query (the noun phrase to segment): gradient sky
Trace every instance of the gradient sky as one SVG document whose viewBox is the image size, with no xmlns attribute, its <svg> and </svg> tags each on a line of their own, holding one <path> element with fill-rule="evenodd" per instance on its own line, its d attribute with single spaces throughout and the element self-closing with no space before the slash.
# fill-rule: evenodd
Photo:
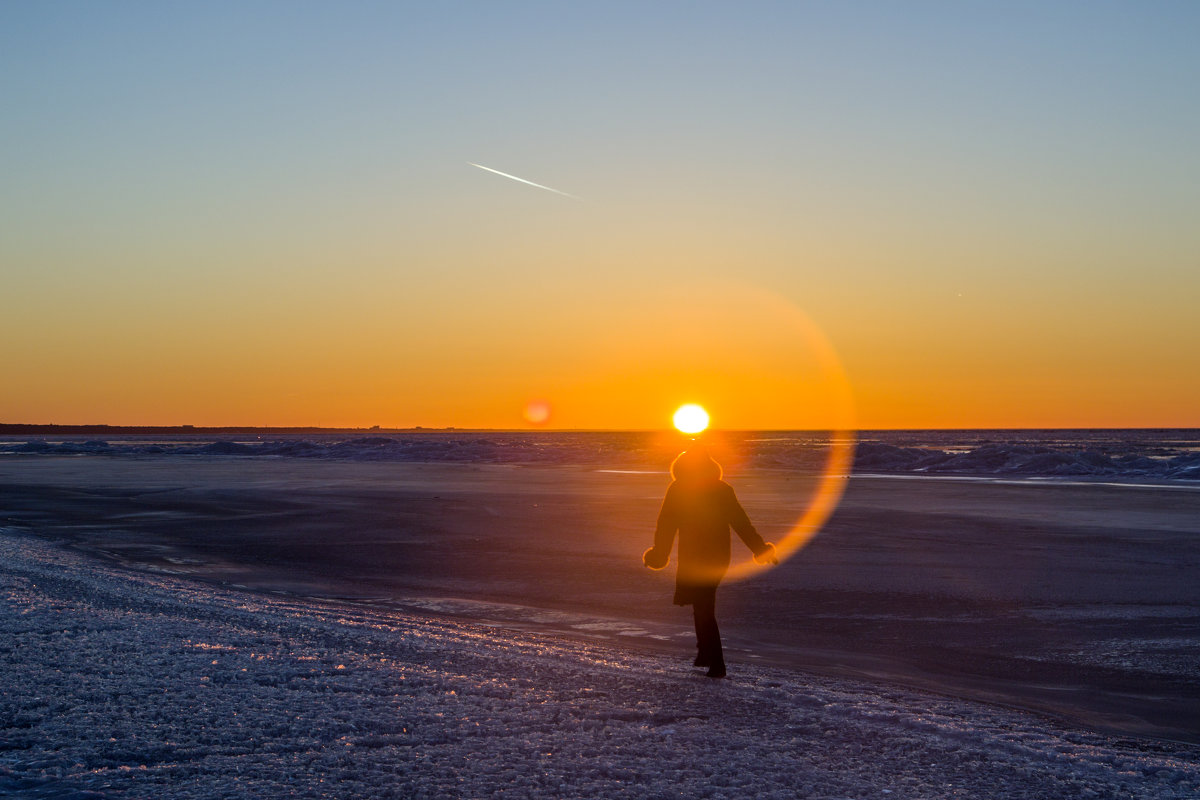
<svg viewBox="0 0 1200 800">
<path fill-rule="evenodd" d="M 719 428 L 1200 426 L 1200 4 L 1193 2 L 947 2 L 710 3 L 10 2 L 0 6 L 0 422 L 136 424 L 521 427 L 527 402 L 549 402 L 551 427 L 664 427 L 680 402 L 705 403 Z M 576 195 L 574 200 L 473 168 L 471 161 Z"/>
</svg>

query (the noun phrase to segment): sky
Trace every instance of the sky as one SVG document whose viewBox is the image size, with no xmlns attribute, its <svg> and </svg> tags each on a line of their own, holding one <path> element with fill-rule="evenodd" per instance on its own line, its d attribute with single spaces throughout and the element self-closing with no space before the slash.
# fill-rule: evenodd
<svg viewBox="0 0 1200 800">
<path fill-rule="evenodd" d="M 678 404 L 700 402 L 723 428 L 1200 427 L 1200 5 L 1193 2 L 1011 2 L 561 3 L 45 2 L 0 5 L 0 421 L 36 423 L 501 427 L 664 428 Z M 547 191 L 476 167 L 476 163 L 568 194 Z"/>
</svg>

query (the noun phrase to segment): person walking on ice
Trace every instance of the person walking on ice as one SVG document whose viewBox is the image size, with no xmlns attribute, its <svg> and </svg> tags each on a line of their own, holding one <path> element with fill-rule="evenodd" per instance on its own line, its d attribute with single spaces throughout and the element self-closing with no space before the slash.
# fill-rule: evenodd
<svg viewBox="0 0 1200 800">
<path fill-rule="evenodd" d="M 731 527 L 754 555 L 755 561 L 761 564 L 778 564 L 776 548 L 759 535 L 738 500 L 732 487 L 724 481 L 720 465 L 702 447 L 694 447 L 678 455 L 671 465 L 672 482 L 668 488 L 657 520 L 653 546 L 643 553 L 643 564 L 650 569 L 661 570 L 668 564 L 677 532 L 679 537 L 678 558 L 674 604 L 693 607 L 698 652 L 694 665 L 708 668 L 707 677 L 724 678 L 727 674 L 715 611 L 715 592 L 731 563 Z"/>
</svg>

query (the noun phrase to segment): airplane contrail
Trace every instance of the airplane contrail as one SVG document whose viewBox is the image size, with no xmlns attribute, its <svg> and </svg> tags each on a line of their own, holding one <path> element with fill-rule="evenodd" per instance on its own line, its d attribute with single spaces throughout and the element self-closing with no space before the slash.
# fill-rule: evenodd
<svg viewBox="0 0 1200 800">
<path fill-rule="evenodd" d="M 559 194 L 576 200 L 581 199 L 576 196 L 550 187 L 535 183 L 513 175 L 506 173 L 472 162 L 466 162 L 470 165 L 531 186 Z"/>
</svg>

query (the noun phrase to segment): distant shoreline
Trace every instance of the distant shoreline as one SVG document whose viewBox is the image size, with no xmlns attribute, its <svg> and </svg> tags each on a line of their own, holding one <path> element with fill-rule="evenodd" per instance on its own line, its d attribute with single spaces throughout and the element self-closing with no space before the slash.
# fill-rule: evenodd
<svg viewBox="0 0 1200 800">
<path fill-rule="evenodd" d="M 137 434 L 141 435 L 180 434 L 335 434 L 355 433 L 368 434 L 471 432 L 502 429 L 478 429 L 453 427 L 435 428 L 417 426 L 409 428 L 358 427 L 278 426 L 203 426 L 181 425 L 159 426 L 133 426 L 98 424 L 44 424 L 0 423 L 0 435 L 64 435 L 87 434 Z"/>
</svg>

